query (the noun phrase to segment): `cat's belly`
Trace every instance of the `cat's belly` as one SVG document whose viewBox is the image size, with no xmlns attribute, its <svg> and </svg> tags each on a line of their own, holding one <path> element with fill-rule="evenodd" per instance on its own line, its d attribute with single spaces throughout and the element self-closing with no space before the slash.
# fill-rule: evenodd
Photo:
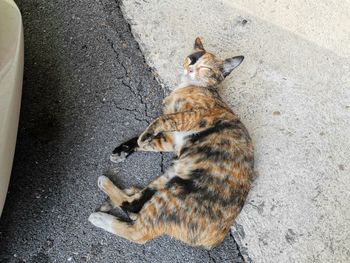
<svg viewBox="0 0 350 263">
<path fill-rule="evenodd" d="M 188 137 L 189 136 L 194 134 L 196 132 L 191 131 L 187 131 L 185 132 L 174 132 L 172 133 L 173 137 L 174 143 L 175 148 L 178 149 L 185 143 Z"/>
</svg>

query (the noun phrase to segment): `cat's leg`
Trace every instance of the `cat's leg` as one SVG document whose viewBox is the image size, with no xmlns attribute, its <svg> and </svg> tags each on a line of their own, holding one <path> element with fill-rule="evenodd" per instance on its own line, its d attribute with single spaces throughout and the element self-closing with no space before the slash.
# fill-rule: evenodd
<svg viewBox="0 0 350 263">
<path fill-rule="evenodd" d="M 129 189 L 123 190 L 114 185 L 110 179 L 105 176 L 100 176 L 98 179 L 98 185 L 100 189 L 108 195 L 113 205 L 123 208 L 128 211 L 133 212 L 138 212 L 142 208 L 143 204 L 149 200 L 157 190 L 164 188 L 166 183 L 170 178 L 166 175 L 160 176 L 145 188 L 139 191 L 135 190 L 131 195 Z"/>
<path fill-rule="evenodd" d="M 172 178 L 176 175 L 175 172 L 174 166 L 170 166 L 162 176 L 160 176 L 155 180 L 150 183 L 147 187 L 140 191 L 140 195 L 136 196 L 136 195 L 132 197 L 134 198 L 132 202 L 128 201 L 123 202 L 121 208 L 128 213 L 130 218 L 134 220 L 138 217 L 139 213 L 144 206 L 154 195 L 157 192 L 164 189 L 171 178 Z"/>
<path fill-rule="evenodd" d="M 101 190 L 107 194 L 111 201 L 113 205 L 121 207 L 122 203 L 126 201 L 131 202 L 136 198 L 137 198 L 141 195 L 140 192 L 135 191 L 135 193 L 131 195 L 129 195 L 125 192 L 113 184 L 113 183 L 108 177 L 104 176 L 100 176 L 98 179 L 98 186 Z"/>
<path fill-rule="evenodd" d="M 159 133 L 146 143 L 140 144 L 138 144 L 138 151 L 144 151 L 163 152 L 173 152 L 174 150 L 174 141 L 173 134 L 170 132 L 161 132 Z"/>
<path fill-rule="evenodd" d="M 94 212 L 89 217 L 89 221 L 94 225 L 116 235 L 131 241 L 139 244 L 143 244 L 157 236 L 155 231 L 149 230 L 142 224 L 140 220 L 133 221 L 132 223 L 124 221 L 112 215 L 106 213 L 100 212 Z"/>
<path fill-rule="evenodd" d="M 133 200 L 132 201 L 128 200 L 124 201 L 121 206 L 121 208 L 129 214 L 133 220 L 137 217 L 137 213 L 139 213 L 143 207 L 145 203 L 147 203 L 153 196 L 158 190 L 164 189 L 164 188 L 166 184 L 169 180 L 167 176 L 166 175 L 162 175 L 155 180 L 151 183 L 145 188 L 140 191 L 138 195 L 136 195 L 132 196 Z"/>
<path fill-rule="evenodd" d="M 107 212 L 113 209 L 116 205 L 114 205 L 111 201 L 109 197 L 108 199 L 104 201 L 101 205 L 98 211 Z M 132 187 L 125 189 L 123 189 L 123 192 L 129 196 L 132 196 L 139 192 L 140 192 L 141 189 L 136 188 L 138 187 L 133 186 Z M 133 215 L 131 214 L 129 214 L 129 216 L 131 219 Z"/>
<path fill-rule="evenodd" d="M 150 141 L 139 146 L 137 142 L 138 141 L 138 137 L 133 138 L 115 148 L 110 156 L 110 160 L 115 163 L 121 162 L 125 160 L 128 156 L 137 151 L 143 151 L 166 152 L 170 152 L 174 151 L 173 142 L 173 137 L 171 133 L 161 133 L 157 136 L 156 136 Z"/>
<path fill-rule="evenodd" d="M 174 113 L 161 116 L 151 123 L 147 128 L 141 135 L 138 140 L 138 145 L 142 147 L 145 144 L 147 144 L 152 141 L 160 135 L 158 134 L 164 134 L 175 132 L 182 132 L 186 131 L 199 132 L 207 129 L 214 126 L 222 119 L 227 119 L 230 113 L 221 109 L 214 109 L 209 111 L 203 110 L 198 110 Z M 233 113 L 231 117 L 234 117 Z"/>
<path fill-rule="evenodd" d="M 110 202 L 105 202 L 100 206 L 100 211 L 106 212 L 111 210 L 113 206 L 119 207 L 128 213 L 129 219 L 136 220 L 138 216 L 137 213 L 141 210 L 143 206 L 154 194 L 159 187 L 164 187 L 166 180 L 164 176 L 160 176 L 147 187 L 139 191 L 133 188 L 122 190 L 115 186 L 111 180 L 104 176 L 100 176 L 98 180 L 98 185 L 100 189 L 108 195 Z"/>
<path fill-rule="evenodd" d="M 174 144 L 173 131 L 189 131 L 198 132 L 214 125 L 217 120 L 227 112 L 220 112 L 223 110 L 214 110 L 209 111 L 201 110 L 180 112 L 161 116 L 151 123 L 143 133 L 138 137 L 133 138 L 115 148 L 110 158 L 111 161 L 116 163 L 124 161 L 129 155 L 137 151 L 174 152 Z"/>
<path fill-rule="evenodd" d="M 122 190 L 115 186 L 112 181 L 105 176 L 100 176 L 98 179 L 98 185 L 100 189 L 108 195 L 113 205 L 120 207 L 125 211 L 131 213 L 138 213 L 146 202 L 150 200 L 155 193 L 160 189 L 163 189 L 168 181 L 175 176 L 174 166 L 170 166 L 164 174 L 153 181 L 145 188 L 139 191 L 136 189 L 130 189 Z M 108 211 L 107 209 L 103 211 Z"/>
</svg>

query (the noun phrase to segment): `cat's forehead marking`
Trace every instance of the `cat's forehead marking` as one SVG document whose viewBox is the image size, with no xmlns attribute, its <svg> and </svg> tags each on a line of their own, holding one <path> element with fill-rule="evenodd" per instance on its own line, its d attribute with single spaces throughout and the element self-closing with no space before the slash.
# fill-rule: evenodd
<svg viewBox="0 0 350 263">
<path fill-rule="evenodd" d="M 197 60 L 205 54 L 205 51 L 200 51 L 196 52 L 188 56 L 188 57 L 191 61 L 191 65 L 195 64 Z"/>
</svg>

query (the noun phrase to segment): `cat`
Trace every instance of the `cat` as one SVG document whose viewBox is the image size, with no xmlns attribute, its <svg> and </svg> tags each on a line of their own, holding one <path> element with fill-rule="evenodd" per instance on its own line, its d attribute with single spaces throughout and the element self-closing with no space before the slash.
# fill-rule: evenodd
<svg viewBox="0 0 350 263">
<path fill-rule="evenodd" d="M 116 148 L 111 156 L 113 162 L 123 161 L 135 151 L 175 152 L 174 162 L 168 170 L 142 190 L 134 188 L 122 190 L 117 187 L 106 176 L 99 176 L 98 187 L 109 196 L 111 203 L 129 213 L 132 220 L 127 221 L 101 211 L 90 214 L 89 221 L 94 225 L 136 243 L 142 244 L 160 235 L 168 235 L 193 246 L 201 246 L 209 250 L 218 245 L 228 233 L 235 219 L 240 212 L 250 189 L 253 175 L 254 158 L 252 142 L 247 130 L 236 115 L 220 97 L 217 90 L 219 84 L 244 60 L 243 55 L 222 60 L 205 50 L 200 38 L 196 38 L 193 52 L 183 61 L 184 73 L 182 84 L 163 100 L 163 114 L 151 123 L 139 137 L 133 138 Z"/>
</svg>

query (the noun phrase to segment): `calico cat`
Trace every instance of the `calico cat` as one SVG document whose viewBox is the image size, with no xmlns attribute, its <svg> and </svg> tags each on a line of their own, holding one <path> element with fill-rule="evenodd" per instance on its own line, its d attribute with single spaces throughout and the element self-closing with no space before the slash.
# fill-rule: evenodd
<svg viewBox="0 0 350 263">
<path fill-rule="evenodd" d="M 154 120 L 138 138 L 134 138 L 117 147 L 111 156 L 111 160 L 115 162 L 122 161 L 135 151 L 174 152 L 176 156 L 172 165 L 166 172 L 141 191 L 134 188 L 122 190 L 117 187 L 106 176 L 99 176 L 98 187 L 109 196 L 112 203 L 130 214 L 132 220 L 126 221 L 104 212 L 93 212 L 88 219 L 91 223 L 112 233 L 137 243 L 144 243 L 158 236 L 166 234 L 193 246 L 202 246 L 209 249 L 217 245 L 224 239 L 242 208 L 251 186 L 254 159 L 251 139 L 246 129 L 237 116 L 222 100 L 217 92 L 218 86 L 243 60 L 243 55 L 222 60 L 205 50 L 200 39 L 196 38 L 193 52 L 184 60 L 184 82 L 163 100 L 163 115 Z"/>
</svg>

